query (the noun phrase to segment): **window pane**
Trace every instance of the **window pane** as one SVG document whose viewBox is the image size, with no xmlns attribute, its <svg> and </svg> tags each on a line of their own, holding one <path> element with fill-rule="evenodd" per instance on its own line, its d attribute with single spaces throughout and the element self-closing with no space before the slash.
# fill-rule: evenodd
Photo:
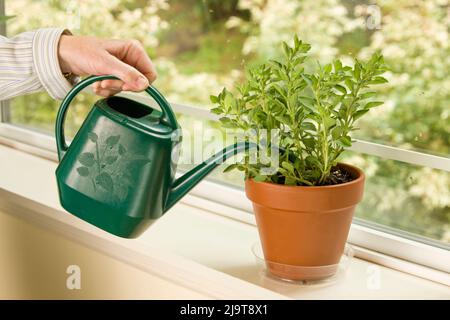
<svg viewBox="0 0 450 320">
<path fill-rule="evenodd" d="M 366 182 L 364 199 L 357 209 L 356 216 L 363 219 L 444 242 L 450 245 L 450 173 L 428 168 L 422 168 L 397 161 L 382 159 L 378 157 L 357 154 L 350 151 L 340 160 L 360 167 L 365 173 L 367 178 Z"/>
<path fill-rule="evenodd" d="M 381 50 L 391 70 L 387 76 L 389 83 L 379 87 L 384 105 L 372 110 L 362 120 L 354 137 L 445 156 L 450 155 L 450 76 L 450 41 L 448 23 L 450 17 L 449 0 L 406 1 L 379 0 L 370 6 L 366 0 L 244 0 L 222 1 L 174 0 L 170 1 L 108 0 L 67 1 L 57 0 L 6 0 L 7 15 L 16 15 L 7 25 L 9 35 L 44 26 L 66 26 L 75 33 L 118 38 L 135 38 L 141 41 L 154 61 L 159 73 L 156 85 L 170 101 L 210 108 L 209 95 L 218 93 L 224 85 L 229 87 L 245 78 L 245 68 L 280 55 L 279 41 L 291 39 L 294 33 L 313 45 L 311 64 L 318 58 L 323 64 L 337 56 L 348 62 L 355 57 L 363 59 L 376 50 Z M 357 216 L 450 243 L 450 202 L 449 197 L 450 173 L 349 153 L 344 161 L 354 162 L 365 169 L 368 179 L 365 200 L 358 210 Z M 32 127 L 52 133 L 58 103 L 53 101 L 44 92 L 12 100 L 10 110 L 11 122 Z M 96 98 L 83 94 L 77 100 L 67 122 L 69 132 L 74 133 Z M 217 171 L 212 178 L 242 186 L 241 177 L 236 173 L 224 175 Z M 195 129 L 188 115 L 180 118 L 186 134 Z"/>
<path fill-rule="evenodd" d="M 363 155 L 348 151 L 340 161 L 352 164 L 362 169 L 366 176 L 366 182 L 364 199 L 357 208 L 356 217 L 372 222 L 391 227 L 395 229 L 408 232 L 439 241 L 450 246 L 450 173 L 444 171 L 427 168 L 423 168 L 397 161 L 389 160 L 373 156 Z M 183 163 L 199 162 L 200 160 L 194 161 L 199 152 L 194 152 L 201 149 L 197 144 L 203 145 L 204 149 L 220 151 L 223 147 L 228 145 L 225 141 L 223 136 L 217 134 L 220 130 L 218 123 L 210 121 L 202 121 L 192 116 L 180 115 L 180 124 L 185 132 L 180 160 Z M 214 181 L 227 184 L 236 187 L 243 188 L 243 174 L 238 171 L 222 173 L 227 164 L 223 164 L 211 174 L 209 178 Z M 192 168 L 193 164 L 182 164 L 178 167 L 184 171 Z M 201 160 L 206 160 L 212 153 L 205 152 Z M 195 135 L 189 133 L 195 131 Z"/>
<path fill-rule="evenodd" d="M 365 0 L 267 0 L 200 1 L 194 0 L 150 1 L 130 0 L 108 1 L 15 0 L 7 1 L 7 14 L 17 16 L 8 21 L 8 33 L 12 34 L 44 26 L 67 26 L 75 33 L 120 38 L 136 38 L 142 41 L 155 62 L 160 74 L 156 84 L 171 101 L 209 107 L 209 95 L 217 92 L 224 86 L 230 86 L 244 77 L 244 67 L 280 55 L 279 41 L 291 39 L 294 32 L 313 45 L 313 58 L 325 62 L 335 57 L 340 57 L 347 61 L 352 57 L 364 58 L 376 50 L 382 51 L 391 70 L 388 84 L 380 88 L 385 104 L 369 113 L 360 124 L 361 129 L 355 137 L 384 142 L 410 149 L 427 150 L 433 153 L 448 155 L 450 151 L 450 110 L 448 106 L 450 99 L 450 78 L 447 73 L 450 68 L 450 41 L 448 25 L 449 13 L 447 0 L 410 1 L 381 0 L 370 6 Z M 40 114 L 31 116 L 25 99 L 13 105 L 11 112 L 17 122 L 52 129 L 51 118 L 55 104 L 43 94 L 38 100 L 40 107 L 31 111 Z M 21 112 L 23 116 L 13 115 Z"/>
<path fill-rule="evenodd" d="M 54 134 L 55 121 L 60 102 L 50 99 L 46 93 L 35 93 L 35 94 L 23 96 L 15 98 L 10 101 L 10 121 L 15 124 L 47 133 Z M 91 94 L 83 93 L 76 96 L 72 103 L 66 119 L 65 129 L 67 137 L 73 137 L 83 122 L 90 108 L 99 98 Z"/>
</svg>

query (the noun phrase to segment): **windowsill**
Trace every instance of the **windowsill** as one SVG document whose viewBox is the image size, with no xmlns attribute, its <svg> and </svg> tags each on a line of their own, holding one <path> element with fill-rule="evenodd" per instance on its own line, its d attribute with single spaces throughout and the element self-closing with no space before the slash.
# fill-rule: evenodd
<svg viewBox="0 0 450 320">
<path fill-rule="evenodd" d="M 59 215 L 63 210 L 59 205 L 54 174 L 56 163 L 43 159 L 0 145 L 0 198 L 12 193 L 29 201 L 52 209 L 44 213 L 47 219 L 55 219 L 68 230 L 67 235 L 71 234 L 70 230 L 81 229 L 91 237 L 86 243 L 101 251 L 115 250 L 113 244 L 122 250 L 130 250 L 139 245 L 141 255 L 159 251 L 163 254 L 173 254 L 186 263 L 186 267 L 210 272 L 212 276 L 217 275 L 223 282 L 224 276 L 237 287 L 247 288 L 248 295 L 256 294 L 261 287 L 261 296 L 269 298 L 271 290 L 274 298 L 282 296 L 299 299 L 367 299 L 450 299 L 450 287 L 353 257 L 345 279 L 329 286 L 304 287 L 265 280 L 261 275 L 259 268 L 251 251 L 251 246 L 258 241 L 258 234 L 255 226 L 207 211 L 196 207 L 195 203 L 202 200 L 188 195 L 182 203 L 178 204 L 153 225 L 144 235 L 133 241 L 121 239 L 109 235 L 91 226 L 68 214 Z M 374 269 L 374 265 L 379 273 L 380 284 L 378 289 L 368 285 Z M 28 212 L 22 216 L 28 221 L 36 223 L 39 219 Z M 92 239 L 112 244 L 108 246 L 95 245 Z M 38 209 L 33 215 L 41 214 Z M 106 252 L 113 255 L 115 252 Z"/>
</svg>

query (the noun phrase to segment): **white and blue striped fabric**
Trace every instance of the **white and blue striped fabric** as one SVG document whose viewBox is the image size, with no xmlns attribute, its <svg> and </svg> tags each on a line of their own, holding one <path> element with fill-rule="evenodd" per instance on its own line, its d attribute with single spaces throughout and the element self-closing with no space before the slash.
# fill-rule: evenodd
<svg viewBox="0 0 450 320">
<path fill-rule="evenodd" d="M 62 99 L 72 87 L 72 84 L 65 78 L 60 69 L 58 58 L 58 43 L 61 35 L 68 31 L 62 28 L 43 28 L 35 31 L 25 32 L 10 38 L 0 36 L 0 100 L 9 99 L 16 96 L 46 90 L 53 99 Z"/>
</svg>

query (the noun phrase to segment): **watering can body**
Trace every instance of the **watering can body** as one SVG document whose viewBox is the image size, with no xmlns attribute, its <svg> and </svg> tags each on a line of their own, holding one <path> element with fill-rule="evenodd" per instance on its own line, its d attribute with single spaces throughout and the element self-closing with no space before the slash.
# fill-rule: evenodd
<svg viewBox="0 0 450 320">
<path fill-rule="evenodd" d="M 142 233 L 154 220 L 158 218 L 199 182 L 222 161 L 247 147 L 247 144 L 235 144 L 209 159 L 179 178 L 175 180 L 176 163 L 181 142 L 181 130 L 170 106 L 161 94 L 153 87 L 145 89 L 158 104 L 161 110 L 121 97 L 110 97 L 96 102 L 68 148 L 64 135 L 64 123 L 68 107 L 75 95 L 88 85 L 96 81 L 115 78 L 111 76 L 94 76 L 86 79 L 76 85 L 63 101 L 59 110 L 56 123 L 56 138 L 60 162 L 56 173 L 60 202 L 65 209 L 74 215 L 110 233 L 121 237 L 132 238 Z"/>
</svg>

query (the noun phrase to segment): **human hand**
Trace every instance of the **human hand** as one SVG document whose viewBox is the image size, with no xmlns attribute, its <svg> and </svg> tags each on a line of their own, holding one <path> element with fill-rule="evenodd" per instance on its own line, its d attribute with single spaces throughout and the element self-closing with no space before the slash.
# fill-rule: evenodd
<svg viewBox="0 0 450 320">
<path fill-rule="evenodd" d="M 81 76 L 88 75 L 107 75 L 112 74 L 121 80 L 105 80 L 94 83 L 93 88 L 95 93 L 105 97 L 113 95 L 121 91 L 141 91 L 148 87 L 156 78 L 157 74 L 153 64 L 139 41 L 133 40 L 110 40 L 87 36 L 80 36 L 62 35 L 59 42 L 58 51 L 58 55 L 60 67 L 63 73 L 70 72 L 73 74 Z"/>
</svg>

